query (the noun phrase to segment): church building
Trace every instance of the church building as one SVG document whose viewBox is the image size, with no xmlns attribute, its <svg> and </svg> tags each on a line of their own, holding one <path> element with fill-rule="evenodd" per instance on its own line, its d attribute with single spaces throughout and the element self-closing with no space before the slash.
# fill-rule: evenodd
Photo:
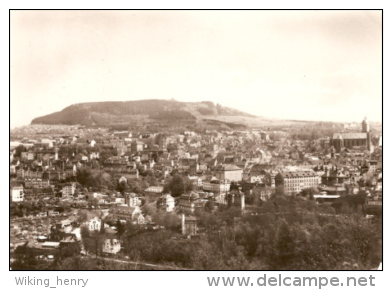
<svg viewBox="0 0 392 290">
<path fill-rule="evenodd" d="M 366 147 L 366 151 L 367 150 L 371 152 L 373 151 L 373 147 L 371 143 L 371 135 L 370 126 L 369 122 L 365 116 L 365 118 L 362 123 L 362 132 L 358 133 L 334 133 L 332 140 L 332 144 L 336 150 L 337 153 L 340 153 L 343 148 L 351 149 L 354 147 Z"/>
</svg>

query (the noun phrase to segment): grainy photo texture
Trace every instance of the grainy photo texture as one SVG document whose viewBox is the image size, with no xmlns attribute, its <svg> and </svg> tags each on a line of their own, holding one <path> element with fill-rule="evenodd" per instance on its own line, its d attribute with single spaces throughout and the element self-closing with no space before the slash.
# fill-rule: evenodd
<svg viewBox="0 0 392 290">
<path fill-rule="evenodd" d="M 10 10 L 10 177 L 9 190 L 10 212 L 10 269 L 15 270 L 382 270 L 382 10 L 182 10 L 178 11 L 130 10 Z"/>
</svg>

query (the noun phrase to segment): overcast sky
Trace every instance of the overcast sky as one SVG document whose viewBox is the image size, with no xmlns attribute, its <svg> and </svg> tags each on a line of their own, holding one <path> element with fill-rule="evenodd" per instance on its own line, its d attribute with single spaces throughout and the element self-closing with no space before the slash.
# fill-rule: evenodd
<svg viewBox="0 0 392 290">
<path fill-rule="evenodd" d="M 381 11 L 11 11 L 11 127 L 29 124 L 33 118 L 61 110 L 69 105 L 82 102 L 139 100 L 144 99 L 175 99 L 179 101 L 211 101 L 256 115 L 284 119 L 347 121 L 361 121 L 365 115 L 371 121 L 382 121 L 382 31 Z"/>
</svg>

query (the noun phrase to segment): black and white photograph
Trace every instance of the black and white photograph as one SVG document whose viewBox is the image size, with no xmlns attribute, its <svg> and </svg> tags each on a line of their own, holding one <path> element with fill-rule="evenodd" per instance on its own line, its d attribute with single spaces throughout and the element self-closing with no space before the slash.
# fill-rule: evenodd
<svg viewBox="0 0 392 290">
<path fill-rule="evenodd" d="M 383 10 L 14 10 L 10 9 L 9 17 L 9 270 L 21 274 L 12 281 L 15 290 L 27 285 L 49 287 L 45 279 L 21 271 L 292 271 L 383 271 Z M 362 273 L 364 277 L 324 282 L 319 278 L 317 286 L 373 286 L 372 276 Z M 75 278 L 69 273 L 50 281 L 50 286 L 93 287 L 82 274 Z M 214 276 L 215 272 L 205 272 L 204 286 L 233 285 Z M 253 280 L 251 285 L 268 286 L 270 272 L 257 272 L 260 278 Z M 292 286 L 308 286 L 300 277 L 284 280 Z M 139 274 L 124 273 L 132 281 Z"/>
</svg>

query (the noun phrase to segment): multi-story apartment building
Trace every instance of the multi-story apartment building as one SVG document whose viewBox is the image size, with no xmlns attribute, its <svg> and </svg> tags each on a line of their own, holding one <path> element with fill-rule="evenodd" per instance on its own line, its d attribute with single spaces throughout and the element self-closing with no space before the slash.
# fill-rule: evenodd
<svg viewBox="0 0 392 290">
<path fill-rule="evenodd" d="M 59 181 L 60 180 L 65 180 L 67 177 L 67 175 L 65 171 L 61 170 L 46 170 L 41 177 L 42 179 L 42 177 L 46 179 Z"/>
<path fill-rule="evenodd" d="M 203 209 L 205 205 L 205 202 L 201 199 L 199 194 L 194 192 L 190 192 L 192 193 L 185 193 L 180 196 L 178 200 L 178 206 L 181 211 L 187 213 L 191 214 L 195 212 Z"/>
<path fill-rule="evenodd" d="M 102 252 L 108 254 L 117 254 L 121 249 L 121 241 L 113 238 L 109 238 L 105 240 L 102 246 Z"/>
<path fill-rule="evenodd" d="M 24 196 L 24 200 L 37 200 L 42 199 L 48 197 L 52 197 L 54 196 L 54 192 L 52 187 L 44 187 L 40 188 L 25 188 L 23 192 Z"/>
<path fill-rule="evenodd" d="M 25 179 L 25 187 L 28 188 L 39 188 L 50 187 L 50 181 L 45 179 L 35 178 L 31 179 Z"/>
<path fill-rule="evenodd" d="M 138 152 L 143 151 L 144 145 L 144 143 L 143 142 L 134 140 L 133 142 L 132 140 L 131 147 L 131 152 L 134 153 Z"/>
<path fill-rule="evenodd" d="M 27 151 L 25 152 L 21 152 L 21 158 L 24 160 L 34 160 L 35 158 L 35 153 L 31 151 Z"/>
<path fill-rule="evenodd" d="M 76 189 L 76 184 L 74 183 L 67 183 L 66 185 L 62 187 L 62 195 L 63 199 L 65 197 L 69 197 L 74 196 Z"/>
<path fill-rule="evenodd" d="M 14 202 L 22 202 L 24 200 L 24 196 L 23 187 L 22 185 L 15 185 L 11 187 L 10 192 L 11 201 Z"/>
<path fill-rule="evenodd" d="M 182 234 L 185 235 L 196 235 L 198 231 L 197 224 L 197 218 L 192 216 L 187 217 L 186 218 L 184 214 L 182 216 Z"/>
<path fill-rule="evenodd" d="M 42 179 L 43 175 L 43 171 L 39 170 L 33 170 L 21 168 L 17 168 L 16 171 L 16 176 L 19 178 L 35 178 Z"/>
<path fill-rule="evenodd" d="M 167 194 L 161 197 L 157 200 L 157 207 L 166 210 L 167 212 L 171 212 L 174 210 L 175 206 L 175 199 L 169 194 Z"/>
<path fill-rule="evenodd" d="M 284 189 L 285 194 L 289 195 L 292 194 L 299 193 L 302 189 L 312 187 L 317 187 L 320 182 L 320 176 L 313 172 L 285 172 L 277 174 L 275 178 L 276 186 L 282 185 Z"/>
<path fill-rule="evenodd" d="M 369 172 L 374 174 L 374 172 L 375 174 L 378 168 L 378 164 L 377 160 L 369 160 L 368 164 L 369 168 L 368 172 L 369 170 Z"/>
<path fill-rule="evenodd" d="M 216 195 L 220 195 L 221 193 L 225 193 L 229 192 L 230 188 L 230 182 L 227 180 L 218 180 L 214 179 L 209 182 L 203 182 L 202 189 L 203 187 L 203 191 L 209 192 L 213 192 L 215 196 Z"/>
<path fill-rule="evenodd" d="M 144 222 L 144 218 L 139 207 L 137 206 L 133 207 L 125 206 L 118 206 L 116 207 L 111 209 L 111 213 L 112 213 L 114 218 L 118 220 L 122 220 L 131 221 L 140 224 Z"/>
<path fill-rule="evenodd" d="M 134 207 L 142 205 L 140 204 L 142 203 L 140 198 L 134 193 L 126 193 L 125 196 L 125 204 L 126 204 L 130 207 Z"/>
<path fill-rule="evenodd" d="M 101 228 L 101 219 L 97 218 L 99 217 L 95 217 L 85 222 L 85 225 L 88 227 L 89 231 L 99 231 Z"/>
<path fill-rule="evenodd" d="M 237 166 L 232 164 L 228 165 L 226 165 L 221 167 L 217 170 L 216 175 L 217 179 L 222 180 L 227 180 L 237 182 L 242 180 L 243 170 Z"/>
</svg>

